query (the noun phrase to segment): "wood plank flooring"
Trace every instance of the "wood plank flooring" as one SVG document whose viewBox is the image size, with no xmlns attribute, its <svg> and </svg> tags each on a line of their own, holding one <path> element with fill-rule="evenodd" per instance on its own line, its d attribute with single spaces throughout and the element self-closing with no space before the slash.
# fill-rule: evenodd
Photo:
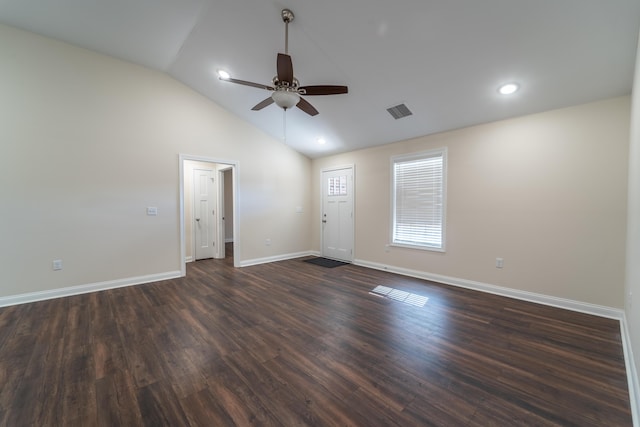
<svg viewBox="0 0 640 427">
<path fill-rule="evenodd" d="M 0 425 L 5 426 L 508 426 L 520 425 L 631 426 L 631 419 L 619 322 L 390 274 L 351 265 L 329 269 L 294 260 L 236 269 L 228 259 L 190 262 L 186 278 L 4 308 L 0 309 Z M 416 307 L 368 293 L 379 284 L 429 297 L 425 307 Z"/>
</svg>

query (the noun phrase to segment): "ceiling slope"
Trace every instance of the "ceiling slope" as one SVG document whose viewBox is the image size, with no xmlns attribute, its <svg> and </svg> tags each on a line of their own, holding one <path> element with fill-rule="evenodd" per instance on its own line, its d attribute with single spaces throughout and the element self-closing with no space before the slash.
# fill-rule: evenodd
<svg viewBox="0 0 640 427">
<path fill-rule="evenodd" d="M 640 21 L 640 2 L 633 0 L 541 0 L 533 2 L 522 0 L 404 0 L 393 2 L 377 0 L 325 1 L 219 0 L 1 0 L 0 22 L 164 71 L 239 116 L 311 158 L 393 142 L 404 139 L 630 93 Z M 328 84 L 349 86 L 349 94 L 307 97 L 321 114 L 312 118 L 297 108 L 285 112 L 273 105 L 260 111 L 250 110 L 270 92 L 217 80 L 216 69 L 226 69 L 234 78 L 269 84 L 276 72 L 276 54 L 284 51 L 284 26 L 279 12 L 287 6 L 297 15 L 289 27 L 289 54 L 293 57 L 294 72 L 301 85 Z M 385 110 L 403 102 L 414 114 L 397 121 Z M 510 97 L 498 94 L 497 87 L 506 82 L 517 82 L 522 89 Z M 327 141 L 323 146 L 317 143 L 318 137 Z"/>
</svg>

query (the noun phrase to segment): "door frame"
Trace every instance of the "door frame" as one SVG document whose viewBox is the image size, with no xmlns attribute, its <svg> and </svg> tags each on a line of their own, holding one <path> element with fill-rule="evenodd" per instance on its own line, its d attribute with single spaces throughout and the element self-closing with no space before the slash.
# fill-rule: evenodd
<svg viewBox="0 0 640 427">
<path fill-rule="evenodd" d="M 320 245 L 321 243 L 320 252 L 321 256 L 324 256 L 324 236 L 322 222 L 324 206 L 323 177 L 324 173 L 344 169 L 351 169 L 352 179 L 353 177 L 352 186 L 352 211 L 351 226 L 352 234 L 351 238 L 352 244 L 352 252 L 351 263 L 355 260 L 356 251 L 355 236 L 355 222 L 356 212 L 355 208 L 356 202 L 356 183 L 355 164 L 346 164 L 337 166 L 324 168 L 320 169 L 320 191 L 319 189 L 320 197 L 319 228 L 320 230 Z"/>
<path fill-rule="evenodd" d="M 225 204 L 225 171 L 231 171 L 231 179 L 234 180 L 234 170 L 232 166 L 227 164 L 218 164 L 217 173 L 217 192 L 216 209 L 218 213 L 216 227 L 216 241 L 221 242 L 215 250 L 218 259 L 226 258 L 226 250 L 225 246 L 226 242 L 226 217 L 225 213 L 226 209 Z M 232 214 L 236 211 L 232 206 Z M 236 200 L 234 196 L 232 200 Z"/>
<path fill-rule="evenodd" d="M 180 256 L 179 263 L 180 265 L 181 277 L 186 276 L 186 250 L 185 227 L 184 198 L 184 168 L 184 161 L 198 161 L 231 166 L 232 172 L 233 211 L 233 230 L 234 240 L 233 244 L 234 256 L 234 267 L 239 267 L 241 250 L 240 245 L 240 225 L 238 219 L 239 215 L 238 208 L 238 179 L 240 167 L 238 161 L 204 156 L 184 154 L 180 153 L 178 156 L 179 168 L 179 214 Z"/>
</svg>

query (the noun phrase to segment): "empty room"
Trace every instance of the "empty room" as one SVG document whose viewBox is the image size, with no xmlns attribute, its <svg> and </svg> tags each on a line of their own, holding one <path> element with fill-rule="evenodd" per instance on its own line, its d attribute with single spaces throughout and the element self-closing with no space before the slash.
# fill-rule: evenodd
<svg viewBox="0 0 640 427">
<path fill-rule="evenodd" d="M 638 54 L 640 3 L 634 0 L 505 1 L 311 2 L 232 0 L 149 1 L 7 0 L 0 4 L 0 426 L 640 426 L 640 61 Z"/>
</svg>

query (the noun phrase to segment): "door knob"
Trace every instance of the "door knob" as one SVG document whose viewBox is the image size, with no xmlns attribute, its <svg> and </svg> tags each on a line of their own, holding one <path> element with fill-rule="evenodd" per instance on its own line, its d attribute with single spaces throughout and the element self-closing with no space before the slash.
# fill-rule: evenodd
<svg viewBox="0 0 640 427">
<path fill-rule="evenodd" d="M 196 221 L 199 221 L 200 219 L 201 218 L 196 218 Z"/>
</svg>

